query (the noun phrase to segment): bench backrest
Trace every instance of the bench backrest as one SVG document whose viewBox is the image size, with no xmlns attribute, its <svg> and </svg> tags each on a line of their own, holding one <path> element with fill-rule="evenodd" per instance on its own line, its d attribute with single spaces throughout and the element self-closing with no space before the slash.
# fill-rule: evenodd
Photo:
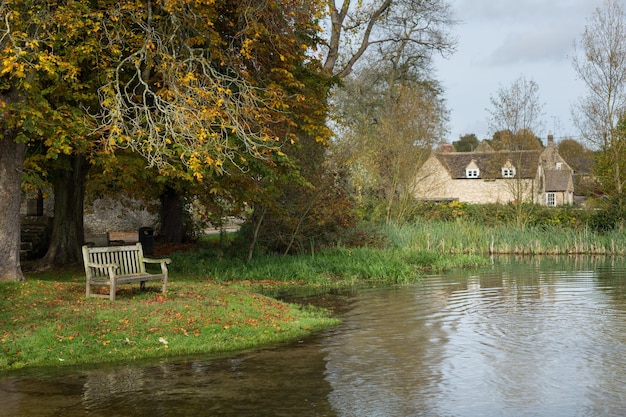
<svg viewBox="0 0 626 417">
<path fill-rule="evenodd" d="M 143 253 L 141 243 L 137 243 L 136 245 L 128 246 L 100 247 L 83 247 L 83 253 L 84 261 L 87 262 L 102 264 L 115 264 L 119 266 L 116 270 L 116 275 L 129 275 L 146 273 L 145 265 L 143 261 Z M 107 268 L 85 268 L 86 270 L 90 269 L 92 278 L 107 277 L 108 273 Z"/>
</svg>

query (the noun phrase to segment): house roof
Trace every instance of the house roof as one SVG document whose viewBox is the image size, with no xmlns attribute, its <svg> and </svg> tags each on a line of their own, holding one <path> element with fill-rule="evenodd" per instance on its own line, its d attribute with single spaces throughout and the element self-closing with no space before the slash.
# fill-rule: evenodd
<svg viewBox="0 0 626 417">
<path fill-rule="evenodd" d="M 479 178 L 486 179 L 502 179 L 502 168 L 508 165 L 507 160 L 516 170 L 516 178 L 533 179 L 537 177 L 537 170 L 542 152 L 541 150 L 531 150 L 529 151 L 510 151 L 486 152 L 436 153 L 436 157 L 452 178 L 457 179 L 466 178 L 466 169 L 472 162 L 479 168 Z"/>
<path fill-rule="evenodd" d="M 562 191 L 566 191 L 572 188 L 571 179 L 571 170 L 545 170 L 545 191 L 548 192 Z"/>
<path fill-rule="evenodd" d="M 490 144 L 486 141 L 481 141 L 474 151 L 477 152 L 493 152 L 495 151 L 493 147 L 489 145 Z"/>
</svg>

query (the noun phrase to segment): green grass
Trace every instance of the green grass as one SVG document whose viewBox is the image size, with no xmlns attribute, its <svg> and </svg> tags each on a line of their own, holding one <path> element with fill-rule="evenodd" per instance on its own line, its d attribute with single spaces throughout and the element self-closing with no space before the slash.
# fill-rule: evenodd
<svg viewBox="0 0 626 417">
<path fill-rule="evenodd" d="M 116 301 L 84 297 L 84 273 L 82 268 L 72 267 L 57 271 L 27 274 L 27 283 L 0 283 L 0 372 L 18 368 L 123 361 L 158 357 L 234 351 L 265 346 L 292 340 L 338 323 L 330 311 L 281 302 L 271 296 L 320 294 L 335 289 L 351 289 L 367 286 L 402 284 L 418 280 L 423 271 L 478 265 L 486 262 L 485 258 L 472 255 L 452 255 L 414 249 L 410 247 L 382 249 L 341 247 L 310 255 L 288 256 L 261 256 L 249 262 L 217 257 L 217 251 L 206 248 L 192 252 L 172 254 L 170 282 L 166 296 L 160 294 L 156 282 L 148 283 L 149 291 L 140 292 L 137 286 L 121 285 Z"/>
<path fill-rule="evenodd" d="M 35 366 L 47 366 L 102 362 L 113 362 L 146 358 L 242 350 L 296 339 L 317 330 L 336 324 L 338 319 L 332 318 L 323 310 L 289 304 L 240 288 L 208 282 L 172 282 L 166 297 L 155 290 L 140 292 L 136 287 L 124 286 L 118 293 L 118 299 L 114 302 L 104 299 L 85 299 L 83 282 L 63 282 L 32 279 L 24 283 L 0 283 L 2 294 L 0 302 L 0 371 Z"/>
<path fill-rule="evenodd" d="M 255 284 L 260 287 L 265 287 L 269 291 L 287 285 L 292 289 L 310 292 L 316 289 L 322 292 L 331 289 L 342 289 L 379 283 L 394 284 L 403 284 L 417 281 L 425 271 L 480 265 L 486 261 L 484 257 L 469 254 L 457 254 L 453 256 L 435 251 L 427 251 L 411 248 L 398 248 L 380 249 L 363 247 L 355 248 L 336 247 L 311 255 L 276 256 L 264 255 L 247 262 L 235 259 L 216 257 L 208 251 L 173 254 L 171 268 L 174 275 L 184 277 L 209 277 L 219 282 Z"/>
</svg>

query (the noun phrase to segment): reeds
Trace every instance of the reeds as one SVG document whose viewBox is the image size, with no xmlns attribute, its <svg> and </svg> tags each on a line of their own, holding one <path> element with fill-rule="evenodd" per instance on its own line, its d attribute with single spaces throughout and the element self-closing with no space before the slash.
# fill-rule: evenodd
<svg viewBox="0 0 626 417">
<path fill-rule="evenodd" d="M 505 225 L 489 226 L 465 220 L 459 219 L 453 222 L 437 221 L 418 222 L 412 225 L 390 226 L 386 229 L 391 246 L 400 247 L 409 247 L 416 250 L 434 250 L 444 253 L 459 254 L 457 253 L 472 254 L 561 255 L 585 254 L 592 255 L 626 255 L 626 236 L 618 231 L 599 233 L 586 228 L 579 230 L 557 226 L 529 226 L 522 229 Z"/>
</svg>

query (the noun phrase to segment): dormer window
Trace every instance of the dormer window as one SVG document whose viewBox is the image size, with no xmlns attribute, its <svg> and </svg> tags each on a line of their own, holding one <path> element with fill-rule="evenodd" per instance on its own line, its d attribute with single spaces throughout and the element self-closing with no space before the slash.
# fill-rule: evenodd
<svg viewBox="0 0 626 417">
<path fill-rule="evenodd" d="M 503 179 L 504 178 L 514 178 L 516 172 L 514 167 L 503 167 L 501 171 Z"/>
<path fill-rule="evenodd" d="M 472 160 L 465 168 L 466 174 L 466 178 L 471 179 L 475 179 L 479 178 L 480 172 L 479 168 L 475 160 Z"/>
<path fill-rule="evenodd" d="M 466 169 L 466 177 L 469 178 L 478 178 L 479 176 L 479 169 L 477 168 L 470 168 Z"/>
</svg>

